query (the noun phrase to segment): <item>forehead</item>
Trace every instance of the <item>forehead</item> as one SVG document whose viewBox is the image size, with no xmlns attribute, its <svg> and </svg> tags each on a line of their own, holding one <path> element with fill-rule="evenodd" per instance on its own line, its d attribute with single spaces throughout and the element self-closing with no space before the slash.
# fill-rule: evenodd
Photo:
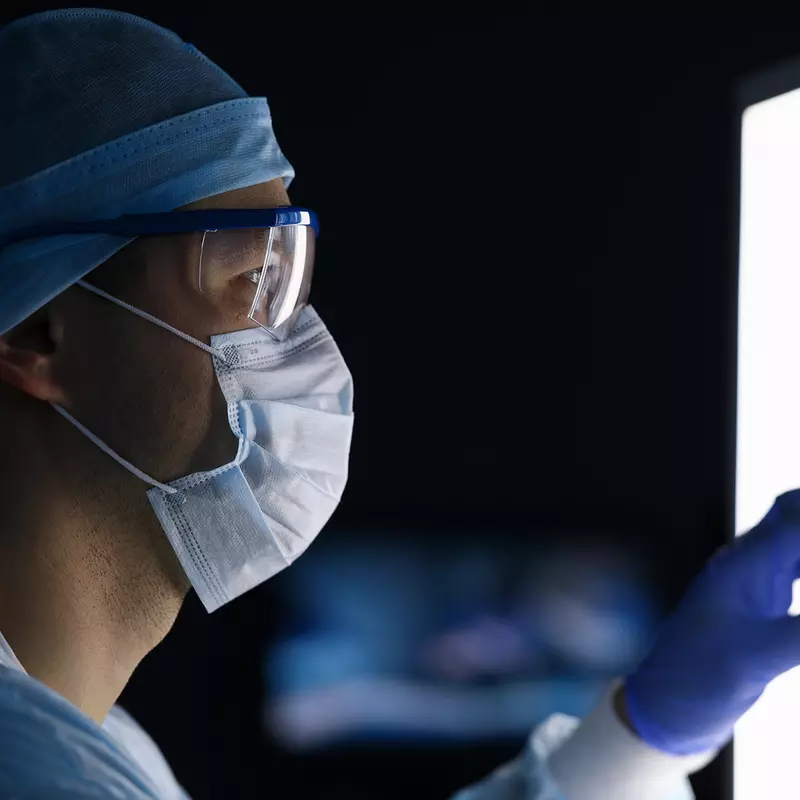
<svg viewBox="0 0 800 800">
<path fill-rule="evenodd" d="M 282 177 L 270 181 L 208 197 L 182 207 L 178 210 L 196 210 L 216 208 L 268 208 L 290 204 L 289 196 L 284 186 Z"/>
</svg>

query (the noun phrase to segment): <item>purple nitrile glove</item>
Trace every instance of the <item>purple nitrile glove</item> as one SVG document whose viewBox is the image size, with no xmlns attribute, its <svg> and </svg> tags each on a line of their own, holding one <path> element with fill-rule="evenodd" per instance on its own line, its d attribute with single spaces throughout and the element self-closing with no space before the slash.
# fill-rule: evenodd
<svg viewBox="0 0 800 800">
<path fill-rule="evenodd" d="M 800 489 L 780 495 L 765 518 L 754 528 L 715 555 L 698 576 L 672 616 L 664 624 L 651 651 L 625 684 L 624 693 L 630 723 L 643 741 L 660 750 L 679 756 L 719 749 L 729 741 L 736 721 L 759 699 L 770 680 L 800 664 L 800 619 L 788 616 L 794 580 L 800 576 Z"/>
</svg>

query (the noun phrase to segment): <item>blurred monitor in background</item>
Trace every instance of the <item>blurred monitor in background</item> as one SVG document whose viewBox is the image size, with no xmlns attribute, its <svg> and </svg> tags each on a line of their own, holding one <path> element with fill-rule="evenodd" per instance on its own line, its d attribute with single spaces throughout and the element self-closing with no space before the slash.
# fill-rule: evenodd
<svg viewBox="0 0 800 800">
<path fill-rule="evenodd" d="M 341 745 L 480 742 L 523 737 L 539 722 L 555 711 L 582 716 L 597 702 L 610 680 L 632 668 L 647 648 L 657 616 L 657 603 L 641 564 L 597 536 L 560 537 L 558 547 L 519 546 L 536 538 L 529 531 L 516 534 L 487 531 L 483 537 L 426 538 L 411 530 L 408 535 L 323 537 L 282 580 L 285 621 L 277 639 L 265 649 L 264 666 L 267 689 L 263 723 L 271 738 L 287 750 L 301 752 Z"/>
</svg>

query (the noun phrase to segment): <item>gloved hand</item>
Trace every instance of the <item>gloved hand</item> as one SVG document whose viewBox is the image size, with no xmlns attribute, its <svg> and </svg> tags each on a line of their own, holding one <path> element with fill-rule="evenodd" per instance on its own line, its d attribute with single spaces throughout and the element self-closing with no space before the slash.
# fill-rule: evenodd
<svg viewBox="0 0 800 800">
<path fill-rule="evenodd" d="M 734 723 L 755 703 L 771 680 L 800 663 L 800 619 L 786 615 L 792 600 L 792 582 L 800 576 L 800 490 L 780 495 L 765 518 L 757 526 L 717 553 L 708 563 L 657 636 L 653 648 L 633 674 L 628 677 L 623 690 L 630 724 L 644 741 L 659 750 L 676 755 L 687 755 L 721 748 L 732 735 Z"/>
</svg>

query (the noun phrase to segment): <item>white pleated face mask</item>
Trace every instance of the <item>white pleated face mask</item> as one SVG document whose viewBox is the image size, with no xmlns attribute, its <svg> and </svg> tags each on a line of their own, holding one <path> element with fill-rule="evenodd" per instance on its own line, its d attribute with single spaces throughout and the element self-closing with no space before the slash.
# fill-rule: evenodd
<svg viewBox="0 0 800 800">
<path fill-rule="evenodd" d="M 59 405 L 52 405 L 94 442 L 132 472 L 153 485 L 147 496 L 190 582 L 209 613 L 280 572 L 306 550 L 336 509 L 346 485 L 353 420 L 353 381 L 344 360 L 329 331 L 311 306 L 303 309 L 289 338 L 280 343 L 260 327 L 211 337 L 211 347 L 81 281 L 82 286 L 167 329 L 210 353 L 221 389 L 227 401 L 229 423 L 240 444 L 235 460 L 211 471 L 200 472 L 163 484 L 150 478 L 105 445 Z"/>
</svg>

